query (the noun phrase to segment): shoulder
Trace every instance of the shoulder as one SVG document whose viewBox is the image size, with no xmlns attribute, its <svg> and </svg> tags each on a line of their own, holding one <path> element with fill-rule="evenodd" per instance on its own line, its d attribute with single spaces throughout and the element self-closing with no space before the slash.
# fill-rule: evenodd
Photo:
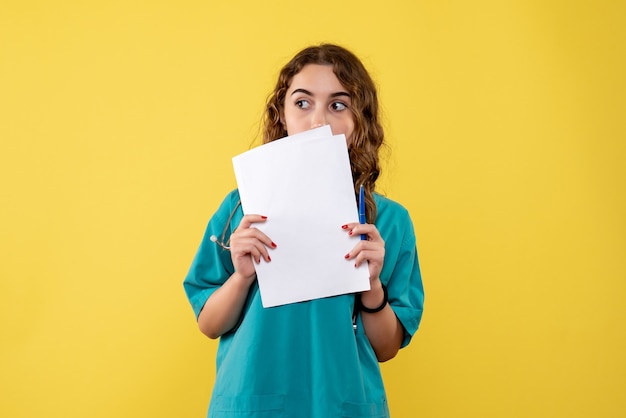
<svg viewBox="0 0 626 418">
<path fill-rule="evenodd" d="M 240 201 L 240 197 L 238 189 L 234 189 L 227 194 L 224 200 L 224 202 L 228 202 L 234 205 L 237 205 Z"/>
<path fill-rule="evenodd" d="M 226 195 L 219 207 L 218 212 L 225 211 L 232 211 L 236 207 L 240 205 L 240 197 L 238 189 L 234 189 Z"/>
<path fill-rule="evenodd" d="M 236 188 L 227 194 L 219 205 L 214 211 L 212 216 L 210 222 L 217 222 L 221 224 L 225 223 L 230 224 L 230 221 L 237 219 L 238 221 L 241 216 L 241 203 L 239 193 Z"/>
<path fill-rule="evenodd" d="M 390 216 L 396 218 L 399 216 L 402 217 L 410 218 L 408 210 L 401 204 L 378 193 L 374 193 L 373 196 L 376 204 L 378 216 L 386 217 Z"/>
<path fill-rule="evenodd" d="M 403 242 L 413 243 L 415 238 L 413 224 L 408 210 L 401 204 L 378 193 L 374 193 L 374 198 L 377 208 L 377 215 L 375 223 L 377 227 L 385 239 L 389 238 Z"/>
</svg>

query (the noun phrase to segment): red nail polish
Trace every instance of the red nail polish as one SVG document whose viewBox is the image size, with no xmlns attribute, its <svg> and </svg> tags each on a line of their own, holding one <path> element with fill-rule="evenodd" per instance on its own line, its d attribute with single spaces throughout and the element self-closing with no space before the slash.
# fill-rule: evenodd
<svg viewBox="0 0 626 418">
<path fill-rule="evenodd" d="M 268 254 L 267 260 L 268 258 L 268 262 L 271 261 L 271 258 Z"/>
<path fill-rule="evenodd" d="M 347 259 L 351 256 L 350 255 L 349 253 L 345 255 L 346 260 Z"/>
<path fill-rule="evenodd" d="M 264 220 L 267 219 L 267 216 L 262 216 L 260 217 Z"/>
<path fill-rule="evenodd" d="M 274 248 L 278 247 L 277 246 L 274 242 L 271 242 L 271 246 Z"/>
<path fill-rule="evenodd" d="M 342 225 L 342 229 L 347 229 L 348 227 L 348 225 Z"/>
<path fill-rule="evenodd" d="M 349 234 L 351 237 L 353 235 L 353 231 L 350 231 Z"/>
</svg>

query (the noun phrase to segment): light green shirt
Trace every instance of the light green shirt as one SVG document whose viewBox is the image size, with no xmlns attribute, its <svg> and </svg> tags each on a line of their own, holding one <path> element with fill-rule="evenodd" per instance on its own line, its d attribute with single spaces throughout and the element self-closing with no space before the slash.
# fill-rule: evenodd
<svg viewBox="0 0 626 418">
<path fill-rule="evenodd" d="M 358 317 L 355 332 L 352 321 L 354 294 L 343 295 L 269 308 L 262 308 L 257 282 L 251 288 L 239 323 L 233 330 L 221 336 L 216 361 L 217 374 L 208 413 L 208 417 L 312 417 L 389 417 L 387 401 L 377 359 Z M 402 206 L 380 195 L 374 194 L 378 212 L 376 225 L 385 242 L 385 258 L 380 280 L 388 287 L 389 303 L 405 329 L 403 347 L 409 343 L 421 320 L 424 296 L 412 223 L 408 213 Z M 205 235 L 184 283 L 184 288 L 197 317 L 209 296 L 225 282 L 234 271 L 230 254 L 209 239 L 212 234 L 220 240 L 226 227 L 225 242 L 239 224 L 243 214 L 238 202 L 239 195 L 236 189 L 227 196 L 208 224 Z M 232 213 L 232 219 L 227 227 L 228 219 Z"/>
</svg>

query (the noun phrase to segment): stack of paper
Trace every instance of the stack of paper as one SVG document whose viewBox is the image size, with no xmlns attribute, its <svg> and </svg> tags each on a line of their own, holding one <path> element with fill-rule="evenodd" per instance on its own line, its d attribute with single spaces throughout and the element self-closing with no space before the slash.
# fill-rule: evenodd
<svg viewBox="0 0 626 418">
<path fill-rule="evenodd" d="M 350 237 L 340 226 L 359 220 L 346 142 L 344 135 L 333 136 L 329 126 L 324 127 L 294 135 L 260 146 L 233 158 L 234 169 L 244 214 L 257 214 L 267 216 L 267 221 L 253 225 L 265 233 L 278 247 L 270 250 L 271 262 L 261 261 L 256 268 L 263 306 L 269 307 L 366 290 L 370 288 L 367 262 L 355 269 L 353 260 L 348 262 L 344 257 L 358 242 L 358 237 Z"/>
</svg>

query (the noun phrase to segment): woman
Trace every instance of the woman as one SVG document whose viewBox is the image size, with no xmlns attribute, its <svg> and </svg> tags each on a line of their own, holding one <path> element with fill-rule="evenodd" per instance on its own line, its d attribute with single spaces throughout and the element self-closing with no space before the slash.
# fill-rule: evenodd
<svg viewBox="0 0 626 418">
<path fill-rule="evenodd" d="M 359 242 L 344 258 L 357 266 L 366 262 L 369 268 L 371 289 L 358 295 L 344 295 L 269 308 L 262 308 L 254 267 L 262 259 L 271 263 L 271 252 L 278 244 L 253 226 L 266 220 L 263 214 L 243 215 L 236 190 L 228 195 L 210 221 L 204 238 L 184 283 L 185 290 L 196 315 L 200 330 L 210 338 L 221 338 L 217 355 L 217 373 L 208 417 L 250 416 L 255 417 L 388 417 L 389 412 L 378 362 L 392 359 L 400 348 L 407 345 L 418 328 L 423 308 L 423 292 L 412 223 L 407 211 L 400 205 L 374 192 L 375 183 L 380 173 L 378 153 L 384 138 L 378 115 L 378 101 L 375 85 L 359 59 L 349 51 L 336 45 L 323 44 L 302 50 L 281 70 L 277 84 L 267 103 L 264 125 L 264 143 L 327 124 L 335 134 L 344 134 L 347 141 L 355 189 L 364 184 L 368 224 L 337 225 L 348 234 L 365 234 L 368 239 Z M 300 233 L 312 233 L 303 225 Z"/>
</svg>

